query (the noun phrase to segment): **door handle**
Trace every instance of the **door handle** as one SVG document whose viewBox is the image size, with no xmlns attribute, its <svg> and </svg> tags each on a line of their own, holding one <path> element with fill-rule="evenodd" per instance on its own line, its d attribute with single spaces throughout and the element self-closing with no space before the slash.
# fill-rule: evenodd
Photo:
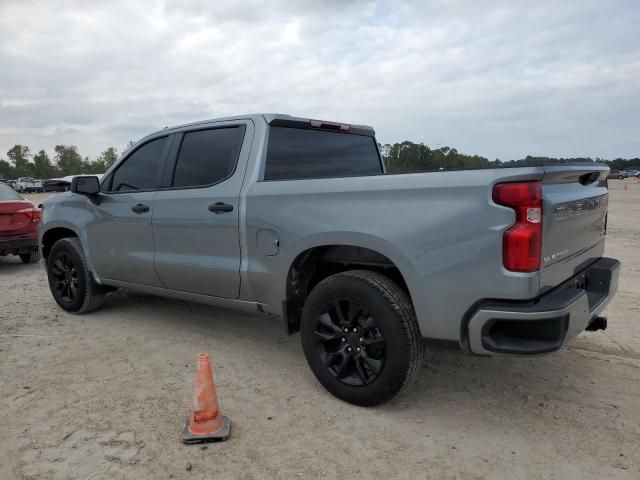
<svg viewBox="0 0 640 480">
<path fill-rule="evenodd" d="M 149 206 L 141 204 L 138 204 L 132 207 L 131 206 L 131 210 L 136 213 L 139 214 L 147 212 L 150 210 Z"/>
<path fill-rule="evenodd" d="M 208 209 L 209 211 L 217 214 L 219 213 L 232 212 L 234 208 L 233 205 L 228 204 L 221 202 L 216 202 L 216 203 L 209 205 Z"/>
</svg>

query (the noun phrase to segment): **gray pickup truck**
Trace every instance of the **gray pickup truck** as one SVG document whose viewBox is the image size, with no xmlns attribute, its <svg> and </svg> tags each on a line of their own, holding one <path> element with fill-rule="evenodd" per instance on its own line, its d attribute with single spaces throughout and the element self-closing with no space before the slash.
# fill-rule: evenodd
<svg viewBox="0 0 640 480">
<path fill-rule="evenodd" d="M 320 383 L 335 396 L 358 405 L 376 405 L 389 399 L 416 377 L 423 360 L 423 338 L 454 342 L 468 352 L 479 355 L 535 355 L 555 351 L 579 332 L 606 328 L 606 318 L 599 315 L 616 291 L 620 262 L 603 257 L 608 198 L 607 167 L 599 164 L 386 174 L 372 128 L 272 114 L 217 119 L 165 129 L 143 138 L 101 177 L 76 176 L 70 192 L 50 197 L 44 204 L 40 239 L 53 298 L 66 312 L 85 313 L 100 306 L 109 290 L 121 288 L 237 309 L 279 315 L 289 333 L 300 330 L 305 357 Z"/>
</svg>

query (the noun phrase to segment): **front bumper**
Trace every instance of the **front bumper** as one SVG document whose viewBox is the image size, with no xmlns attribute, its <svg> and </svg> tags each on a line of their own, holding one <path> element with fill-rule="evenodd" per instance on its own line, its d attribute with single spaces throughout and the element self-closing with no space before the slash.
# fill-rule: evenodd
<svg viewBox="0 0 640 480">
<path fill-rule="evenodd" d="M 489 302 L 480 306 L 472 315 L 468 323 L 468 341 L 471 352 L 482 355 L 505 354 L 533 355 L 551 352 L 559 349 L 566 341 L 586 329 L 605 307 L 617 291 L 620 264 L 619 260 L 603 257 L 550 292 L 533 301 L 524 303 L 506 302 Z"/>
<path fill-rule="evenodd" d="M 37 235 L 33 237 L 12 239 L 0 239 L 0 256 L 9 254 L 26 253 L 33 249 L 38 247 L 38 242 Z"/>
</svg>

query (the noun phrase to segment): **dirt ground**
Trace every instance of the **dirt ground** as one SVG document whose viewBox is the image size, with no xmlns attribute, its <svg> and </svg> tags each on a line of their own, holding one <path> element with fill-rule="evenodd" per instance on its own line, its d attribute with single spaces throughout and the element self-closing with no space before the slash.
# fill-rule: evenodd
<svg viewBox="0 0 640 480">
<path fill-rule="evenodd" d="M 605 312 L 609 319 L 608 331 L 582 334 L 560 352 L 540 358 L 481 358 L 430 346 L 418 384 L 384 406 L 367 409 L 345 404 L 326 393 L 306 366 L 298 335 L 287 337 L 277 319 L 130 293 L 114 293 L 103 309 L 85 316 L 68 315 L 56 306 L 49 292 L 43 265 L 22 265 L 16 257 L 0 259 L 0 479 L 146 479 L 185 478 L 263 479 L 282 478 L 591 479 L 640 479 L 640 184 L 634 179 L 611 182 L 607 254 L 624 261 L 618 295 Z M 190 404 L 195 363 L 199 352 L 211 353 L 223 413 L 232 420 L 231 440 L 202 447 L 181 445 L 178 438 Z M 37 204 L 44 195 L 31 195 Z"/>
</svg>

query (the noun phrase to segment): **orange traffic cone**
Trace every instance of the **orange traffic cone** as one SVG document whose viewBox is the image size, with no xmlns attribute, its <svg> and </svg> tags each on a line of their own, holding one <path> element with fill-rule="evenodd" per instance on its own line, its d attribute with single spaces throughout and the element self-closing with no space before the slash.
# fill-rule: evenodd
<svg viewBox="0 0 640 480">
<path fill-rule="evenodd" d="M 227 440 L 230 435 L 230 424 L 229 419 L 220 413 L 209 355 L 205 353 L 199 355 L 198 365 L 196 370 L 192 411 L 189 419 L 186 420 L 181 439 L 184 444 Z"/>
</svg>

